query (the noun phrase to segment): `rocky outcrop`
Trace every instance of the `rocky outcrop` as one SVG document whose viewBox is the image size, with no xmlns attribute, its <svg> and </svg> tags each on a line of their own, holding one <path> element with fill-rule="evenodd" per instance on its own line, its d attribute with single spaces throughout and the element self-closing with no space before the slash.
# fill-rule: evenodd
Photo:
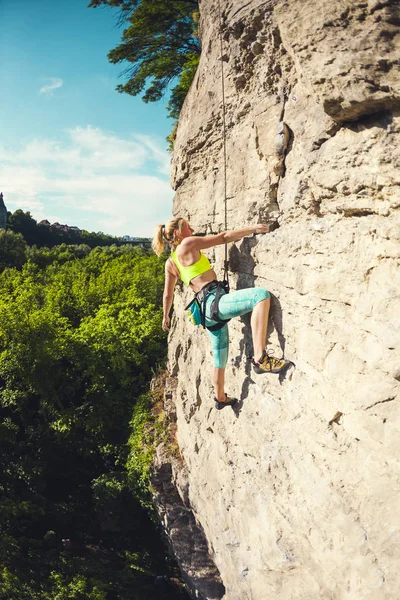
<svg viewBox="0 0 400 600">
<path fill-rule="evenodd" d="M 207 540 L 201 527 L 196 521 L 188 499 L 184 501 L 178 492 L 178 487 L 181 491 L 187 487 L 187 477 L 178 461 L 172 459 L 168 449 L 160 445 L 157 450 L 151 479 L 154 503 L 160 517 L 164 529 L 168 536 L 169 543 L 183 575 L 185 582 L 195 598 L 202 600 L 221 600 L 225 594 L 225 589 L 223 585 L 217 568 L 209 554 Z M 175 483 L 176 476 L 179 476 L 179 482 Z"/>
<path fill-rule="evenodd" d="M 225 595 L 225 589 L 218 570 L 209 552 L 207 539 L 200 524 L 196 519 L 191 506 L 189 490 L 189 479 L 187 469 L 181 457 L 174 438 L 176 425 L 176 413 L 174 404 L 172 400 L 172 391 L 176 386 L 176 380 L 170 376 L 166 381 L 164 376 L 165 393 L 164 398 L 165 424 L 168 430 L 170 441 L 160 443 L 156 450 L 151 473 L 151 483 L 153 502 L 167 537 L 168 544 L 177 562 L 189 591 L 193 598 L 200 600 L 221 600 Z"/>
<path fill-rule="evenodd" d="M 246 239 L 229 249 L 235 287 L 264 286 L 273 293 L 269 345 L 296 362 L 296 370 L 283 380 L 271 375 L 259 378 L 250 371 L 251 340 L 248 317 L 230 322 L 230 363 L 227 370 L 227 390 L 241 399 L 237 410 L 214 411 L 212 400 L 210 353 L 207 334 L 187 323 L 183 309 L 189 293 L 178 289 L 169 347 L 169 370 L 177 382 L 173 395 L 177 418 L 177 437 L 188 480 L 177 488 L 207 538 L 208 551 L 225 585 L 225 600 L 320 600 L 397 600 L 400 596 L 398 549 L 400 542 L 399 492 L 400 256 L 400 4 L 394 0 L 229 0 L 222 5 L 223 63 L 225 78 L 228 170 L 228 228 L 261 221 L 273 223 L 271 234 Z M 172 166 L 172 182 L 175 189 L 174 214 L 188 217 L 195 228 L 205 231 L 221 230 L 224 220 L 221 85 L 217 1 L 200 1 L 202 49 L 200 67 L 181 113 Z M 223 247 L 209 253 L 222 270 Z"/>
</svg>

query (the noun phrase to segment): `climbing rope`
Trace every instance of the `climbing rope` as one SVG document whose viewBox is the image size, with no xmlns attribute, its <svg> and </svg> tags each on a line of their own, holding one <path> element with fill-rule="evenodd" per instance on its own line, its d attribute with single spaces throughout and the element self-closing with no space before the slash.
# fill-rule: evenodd
<svg viewBox="0 0 400 600">
<path fill-rule="evenodd" d="M 220 47 L 221 78 L 222 106 L 223 141 L 223 163 L 224 185 L 224 224 L 225 232 L 228 228 L 227 217 L 227 162 L 226 139 L 226 115 L 225 92 L 224 78 L 223 55 L 222 17 L 220 0 L 218 0 L 219 33 Z M 225 242 L 224 271 L 224 279 L 228 282 L 228 272 L 229 266 L 227 244 Z"/>
</svg>

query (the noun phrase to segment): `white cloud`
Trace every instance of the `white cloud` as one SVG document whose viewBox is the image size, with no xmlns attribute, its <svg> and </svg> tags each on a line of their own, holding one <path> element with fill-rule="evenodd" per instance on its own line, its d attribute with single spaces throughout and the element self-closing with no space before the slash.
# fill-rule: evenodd
<svg viewBox="0 0 400 600">
<path fill-rule="evenodd" d="M 60 78 L 48 78 L 48 79 L 50 83 L 47 84 L 41 87 L 39 91 L 40 94 L 51 95 L 52 95 L 53 90 L 62 87 L 64 81 Z"/>
<path fill-rule="evenodd" d="M 166 174 L 169 175 L 170 171 L 170 157 L 163 149 L 162 151 L 150 137 L 145 135 L 137 135 L 136 138 L 138 140 L 151 152 L 157 157 L 160 162 L 160 171 Z"/>
<path fill-rule="evenodd" d="M 172 193 L 169 183 L 169 156 L 158 141 L 148 136 L 133 135 L 126 139 L 89 126 L 75 128 L 66 132 L 66 138 L 60 140 L 36 139 L 28 142 L 17 151 L 0 147 L 0 179 L 5 202 L 9 210 L 20 208 L 30 211 L 37 220 L 54 215 L 54 220 L 87 229 L 118 235 L 128 234 L 150 236 L 157 223 L 164 222 L 170 217 Z"/>
</svg>

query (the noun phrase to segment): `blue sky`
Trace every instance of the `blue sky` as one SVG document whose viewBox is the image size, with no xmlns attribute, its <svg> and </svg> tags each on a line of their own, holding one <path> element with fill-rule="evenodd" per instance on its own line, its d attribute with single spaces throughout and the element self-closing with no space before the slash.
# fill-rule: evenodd
<svg viewBox="0 0 400 600">
<path fill-rule="evenodd" d="M 87 9 L 88 0 L 0 0 L 0 186 L 7 208 L 12 212 L 18 208 L 29 211 L 36 220 L 46 219 L 114 235 L 150 236 L 156 224 L 170 219 L 173 193 L 169 183 L 169 160 L 166 138 L 173 125 L 166 112 L 167 97 L 163 102 L 146 104 L 138 97 L 133 97 L 114 91 L 127 64 L 111 65 L 106 54 L 119 43 L 123 29 L 117 26 L 118 11 L 108 8 Z"/>
</svg>

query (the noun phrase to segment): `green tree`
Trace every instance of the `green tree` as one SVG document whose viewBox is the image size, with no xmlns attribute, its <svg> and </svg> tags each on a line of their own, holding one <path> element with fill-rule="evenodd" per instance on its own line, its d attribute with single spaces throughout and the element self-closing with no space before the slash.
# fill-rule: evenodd
<svg viewBox="0 0 400 600">
<path fill-rule="evenodd" d="M 170 116 L 177 118 L 184 99 L 192 81 L 196 70 L 201 49 L 197 34 L 198 0 L 91 0 L 89 7 L 97 7 L 103 5 L 120 8 L 120 22 L 130 23 L 123 33 L 121 44 L 109 52 L 108 57 L 111 63 L 119 63 L 125 61 L 132 64 L 126 70 L 127 82 L 117 86 L 117 90 L 135 96 L 145 91 L 142 98 L 145 102 L 160 100 L 170 84 L 178 78 L 178 83 L 172 88 L 171 97 L 168 107 Z"/>
<path fill-rule="evenodd" d="M 20 268 L 26 262 L 27 245 L 22 236 L 6 230 L 0 230 L 0 272 L 7 268 L 13 267 Z"/>
<path fill-rule="evenodd" d="M 25 240 L 29 245 L 35 243 L 36 239 L 37 224 L 36 220 L 32 217 L 30 212 L 25 212 L 21 209 L 17 209 L 10 217 L 8 223 L 8 229 L 10 229 L 16 233 L 21 233 Z"/>
</svg>

